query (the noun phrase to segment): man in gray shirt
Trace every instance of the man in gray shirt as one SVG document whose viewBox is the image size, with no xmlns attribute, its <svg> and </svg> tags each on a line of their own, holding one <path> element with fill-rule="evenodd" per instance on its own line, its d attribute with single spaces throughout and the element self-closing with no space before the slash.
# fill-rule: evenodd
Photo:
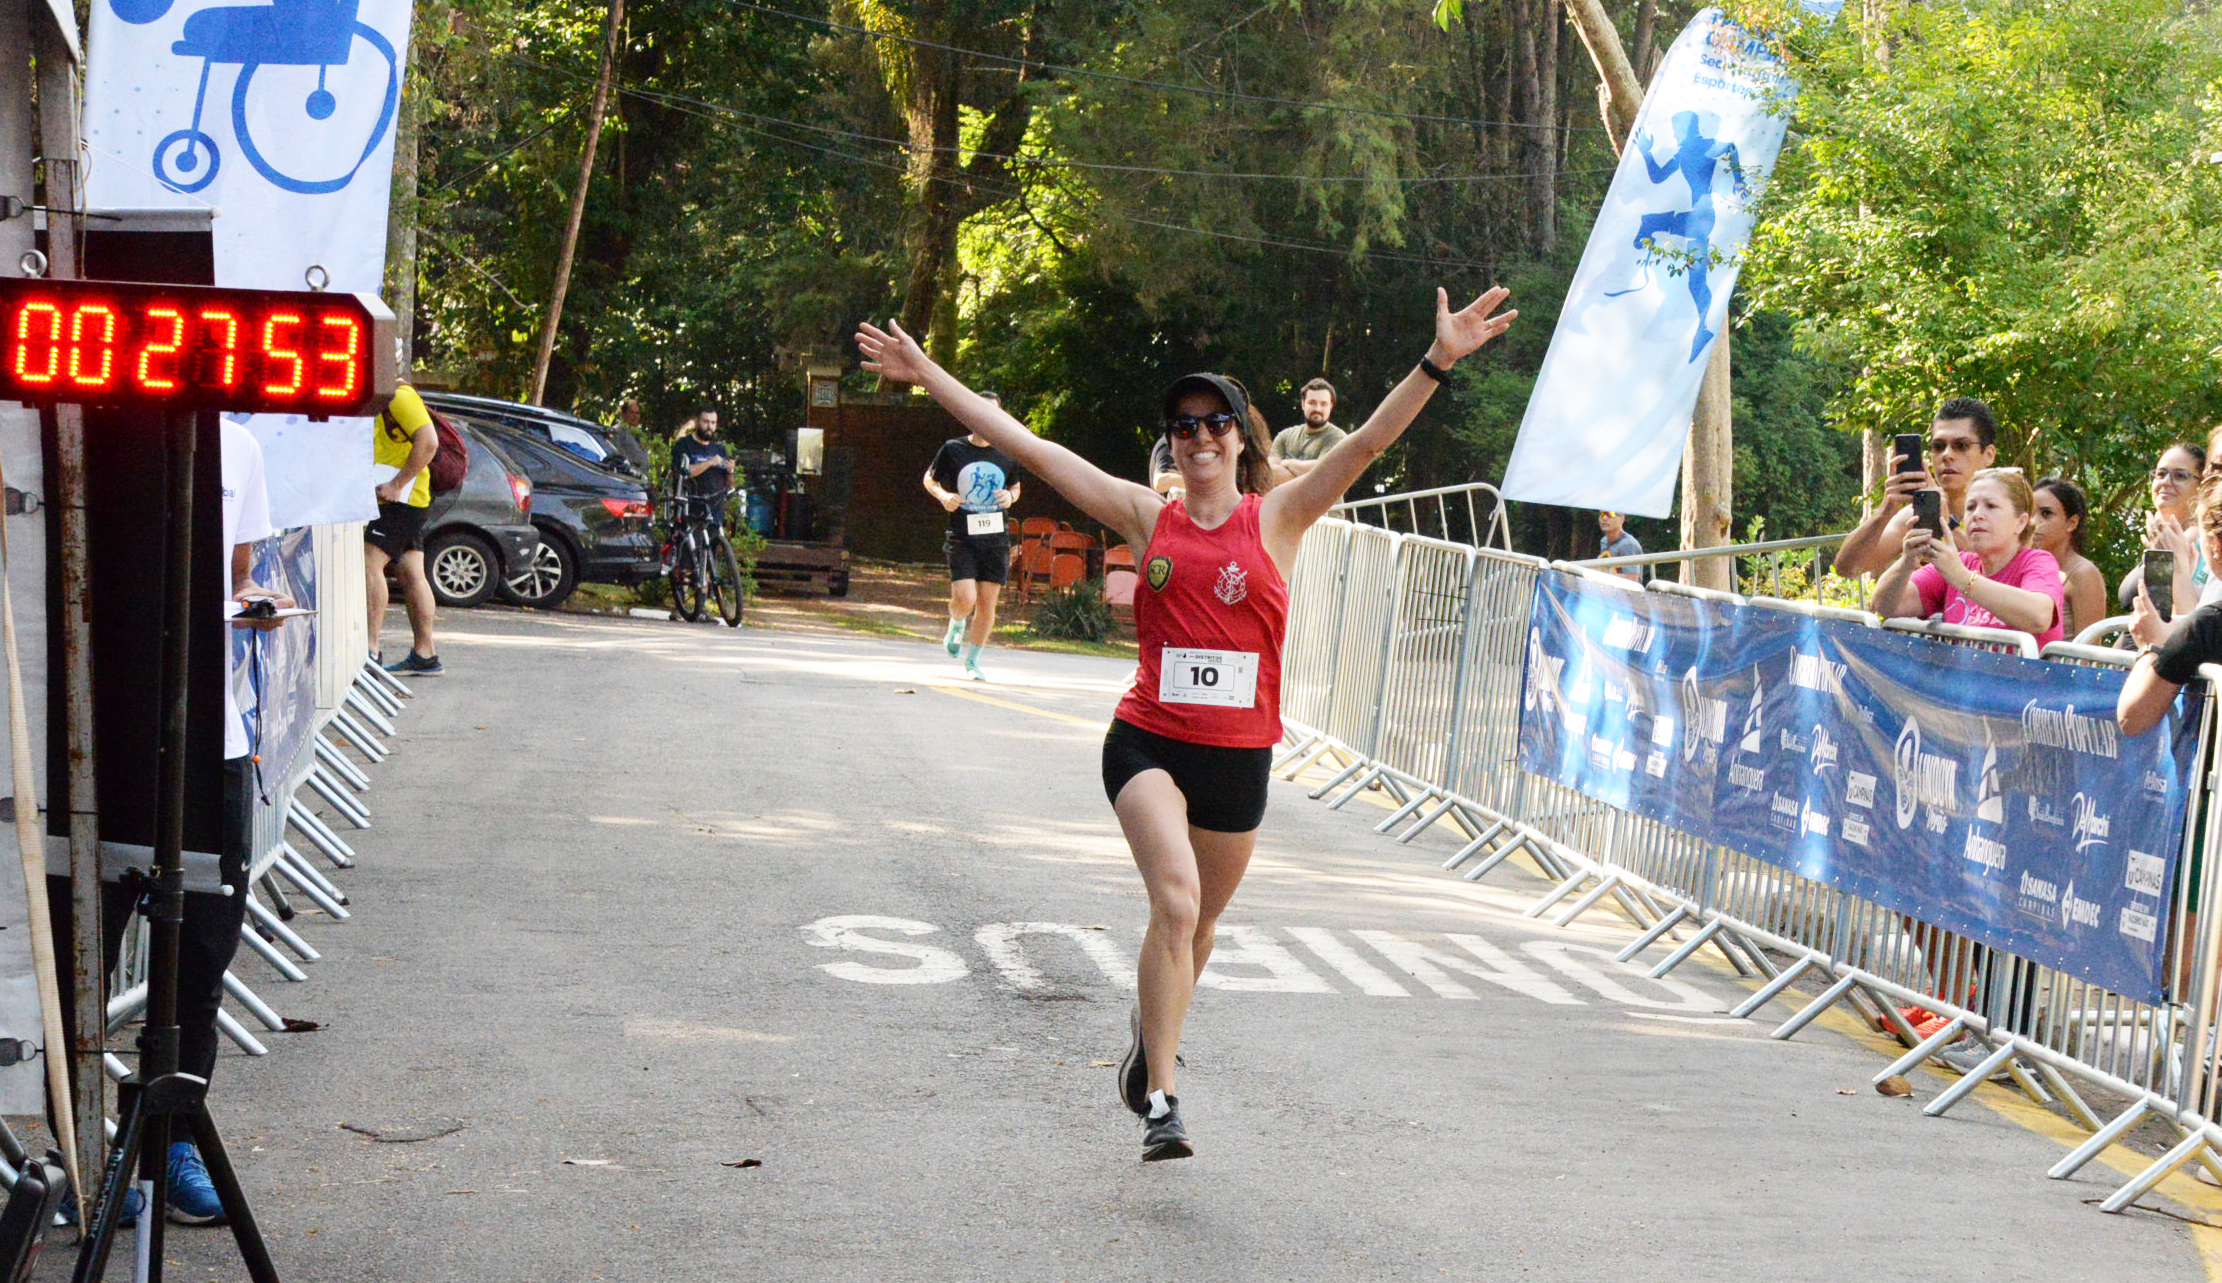
<svg viewBox="0 0 2222 1283">
<path fill-rule="evenodd" d="M 1609 558 L 1640 556 L 1644 551 L 1639 541 L 1625 530 L 1625 514 L 1601 510 L 1598 515 L 1600 534 L 1600 557 Z M 1641 581 L 1644 576 L 1640 566 L 1614 572 Z"/>
<path fill-rule="evenodd" d="M 1335 402 L 1335 390 L 1324 378 L 1315 378 L 1302 387 L 1300 401 L 1305 423 L 1289 427 L 1276 435 L 1272 443 L 1272 456 L 1280 471 L 1289 476 L 1296 476 L 1308 471 L 1347 433 L 1329 421 Z"/>
</svg>

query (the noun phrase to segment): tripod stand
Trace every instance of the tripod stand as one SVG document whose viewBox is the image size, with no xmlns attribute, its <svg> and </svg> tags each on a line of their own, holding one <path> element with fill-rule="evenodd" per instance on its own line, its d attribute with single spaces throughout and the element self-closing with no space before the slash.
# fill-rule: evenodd
<svg viewBox="0 0 2222 1283">
<path fill-rule="evenodd" d="M 196 1141 L 253 1283 L 278 1283 L 278 1277 L 206 1105 L 207 1080 L 178 1070 L 177 972 L 184 907 L 183 850 L 189 638 L 196 625 L 190 613 L 196 412 L 165 411 L 166 515 L 162 661 L 158 690 L 160 747 L 153 868 L 141 906 L 149 925 L 148 996 L 137 1071 L 119 1085 L 120 1125 L 94 1201 L 80 1195 L 81 1213 L 95 1207 L 72 1277 L 74 1283 L 99 1283 L 124 1211 L 126 1185 L 135 1171 L 148 1196 L 142 1215 L 149 1218 L 137 1278 L 160 1281 L 169 1148 L 180 1126 Z"/>
</svg>

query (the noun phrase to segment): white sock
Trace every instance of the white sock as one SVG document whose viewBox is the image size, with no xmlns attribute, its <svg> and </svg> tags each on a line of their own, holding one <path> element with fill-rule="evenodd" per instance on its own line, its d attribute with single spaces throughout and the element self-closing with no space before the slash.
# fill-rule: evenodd
<svg viewBox="0 0 2222 1283">
<path fill-rule="evenodd" d="M 1162 1090 L 1154 1090 L 1149 1093 L 1148 1100 L 1149 1105 L 1148 1116 L 1153 1119 L 1161 1117 L 1170 1112 L 1171 1106 L 1167 1096 Z"/>
</svg>

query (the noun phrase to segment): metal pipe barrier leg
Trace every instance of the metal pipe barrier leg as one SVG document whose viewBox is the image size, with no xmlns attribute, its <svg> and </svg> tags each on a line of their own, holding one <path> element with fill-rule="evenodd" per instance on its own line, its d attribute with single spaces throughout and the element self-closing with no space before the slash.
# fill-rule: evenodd
<svg viewBox="0 0 2222 1283">
<path fill-rule="evenodd" d="M 380 683 L 360 678 L 355 685 L 355 689 L 361 692 L 373 705 L 390 718 L 399 716 L 403 707 L 401 700 Z"/>
<path fill-rule="evenodd" d="M 219 1009 L 215 1023 L 222 1034 L 250 1056 L 266 1056 L 270 1050 L 230 1013 Z"/>
<path fill-rule="evenodd" d="M 2078 1124 L 2088 1131 L 2097 1132 L 2103 1124 L 2095 1112 L 2060 1071 L 2041 1059 L 2033 1062 L 2033 1067 L 2038 1077 Z"/>
<path fill-rule="evenodd" d="M 1340 786 L 1348 779 L 1366 769 L 1366 764 L 1362 758 L 1354 761 L 1340 772 L 1324 783 L 1308 791 L 1307 796 L 1312 800 L 1319 800 L 1327 793 Z"/>
<path fill-rule="evenodd" d="M 370 778 L 358 769 L 330 740 L 325 731 L 320 730 L 312 740 L 316 759 L 359 793 L 368 791 L 371 786 Z"/>
<path fill-rule="evenodd" d="M 2150 1101 L 2141 1100 L 2132 1104 L 2048 1170 L 2047 1175 L 2053 1179 L 2066 1179 L 2073 1176 L 2101 1152 L 2115 1143 L 2140 1123 L 2153 1110 Z"/>
<path fill-rule="evenodd" d="M 338 837 L 337 833 L 311 812 L 296 797 L 289 802 L 288 820 L 328 857 L 337 867 L 348 868 L 355 866 L 354 852 L 350 846 Z"/>
<path fill-rule="evenodd" d="M 241 928 L 241 941 L 260 956 L 286 980 L 297 982 L 306 981 L 308 975 L 267 940 L 250 924 L 243 924 Z"/>
<path fill-rule="evenodd" d="M 321 768 L 315 768 L 305 782 L 354 828 L 360 830 L 372 827 L 370 816 L 334 779 L 323 772 Z"/>
<path fill-rule="evenodd" d="M 1678 905 L 1616 955 L 1615 960 L 1624 963 L 1629 962 L 1663 937 L 1695 911 L 1688 905 Z"/>
<path fill-rule="evenodd" d="M 266 870 L 259 878 L 260 889 L 269 896 L 275 909 L 277 920 L 290 921 L 295 915 L 295 911 L 274 878 Z M 250 896 L 250 906 L 254 902 Z"/>
<path fill-rule="evenodd" d="M 1715 917 L 1707 922 L 1694 934 L 1648 973 L 1653 980 L 1662 978 L 1680 965 L 1727 927 L 1726 919 Z"/>
<path fill-rule="evenodd" d="M 334 709 L 330 724 L 372 764 L 382 762 L 389 755 L 389 751 L 381 740 L 367 730 L 345 709 Z"/>
<path fill-rule="evenodd" d="M 2203 1131 L 2195 1131 L 2100 1204 L 2101 1211 L 2118 1213 L 2141 1198 L 2160 1182 L 2192 1161 L 2207 1144 L 2207 1138 Z"/>
<path fill-rule="evenodd" d="M 1920 1040 L 1908 1051 L 1872 1077 L 1871 1083 L 1879 1084 L 1889 1078 L 1907 1073 L 1959 1037 L 1967 1028 L 1966 1017 L 1954 1016 L 1934 1034 Z"/>
<path fill-rule="evenodd" d="M 1856 975 L 1847 975 L 1841 978 L 1785 1023 L 1770 1033 L 1770 1037 L 1780 1040 L 1790 1039 L 1842 998 L 1856 984 Z"/>
<path fill-rule="evenodd" d="M 1444 871 L 1453 871 L 1500 834 L 1508 827 L 1505 821 L 1499 820 L 1475 837 L 1463 847 L 1441 866 Z"/>
<path fill-rule="evenodd" d="M 1439 820 L 1446 814 L 1455 814 L 1460 809 L 1453 798 L 1445 797 L 1440 804 L 1397 837 L 1396 841 L 1400 844 L 1409 844 L 1412 840 Z"/>
<path fill-rule="evenodd" d="M 291 882 L 308 898 L 334 920 L 345 921 L 351 916 L 347 910 L 315 884 L 311 877 L 304 875 L 305 866 L 297 866 L 291 862 L 282 860 L 272 865 L 272 869 Z"/>
<path fill-rule="evenodd" d="M 223 987 L 225 992 L 243 1007 L 271 1032 L 284 1032 L 286 1027 L 284 1019 L 247 986 L 227 970 L 223 977 Z"/>
<path fill-rule="evenodd" d="M 1332 743 L 1319 739 L 1309 750 L 1292 753 L 1275 766 L 1273 773 L 1286 780 L 1294 781 L 1323 758 L 1329 756 L 1334 750 Z"/>
<path fill-rule="evenodd" d="M 1811 955 L 1798 957 L 1790 967 L 1784 969 L 1759 989 L 1732 1008 L 1730 1014 L 1739 1018 L 1747 1018 L 1779 995 L 1817 962 Z"/>
<path fill-rule="evenodd" d="M 1432 791 L 1417 794 L 1374 827 L 1375 833 L 1385 833 L 1413 814 L 1436 796 Z"/>
<path fill-rule="evenodd" d="M 366 661 L 363 667 L 373 681 L 389 689 L 394 693 L 403 697 L 409 697 L 413 695 L 412 689 L 400 680 L 398 676 L 387 671 L 380 665 L 366 657 Z"/>
<path fill-rule="evenodd" d="M 303 938 L 280 919 L 278 915 L 260 904 L 251 895 L 247 902 L 247 909 L 255 924 L 268 932 L 304 961 L 319 961 L 322 955 Z"/>
<path fill-rule="evenodd" d="M 1621 886 L 1621 876 L 1616 873 L 1603 878 L 1594 888 L 1579 899 L 1564 912 L 1553 920 L 1552 925 L 1558 928 L 1567 927 L 1598 902 Z"/>
<path fill-rule="evenodd" d="M 1522 913 L 1525 918 L 1536 918 L 1585 884 L 1592 876 L 1601 879 L 1605 876 L 1583 868 L 1555 887 Z"/>
<path fill-rule="evenodd" d="M 337 885 L 324 875 L 296 849 L 289 844 L 281 844 L 279 858 L 272 867 L 286 866 L 307 879 L 327 896 L 342 905 L 351 904 L 349 898 Z"/>
<path fill-rule="evenodd" d="M 396 725 L 381 712 L 357 689 L 351 688 L 343 694 L 343 701 L 377 731 L 386 736 L 398 734 Z"/>
<path fill-rule="evenodd" d="M 1522 831 L 1512 836 L 1510 840 L 1462 876 L 1464 881 L 1476 883 L 1518 851 L 1525 849 L 1535 852 L 1541 849 L 1532 840 L 1532 835 Z"/>
<path fill-rule="evenodd" d="M 1386 783 L 1388 778 L 1383 768 L 1375 766 L 1370 772 L 1354 784 L 1350 785 L 1343 794 L 1328 803 L 1328 810 L 1339 810 L 1361 792 L 1379 783 Z"/>
</svg>

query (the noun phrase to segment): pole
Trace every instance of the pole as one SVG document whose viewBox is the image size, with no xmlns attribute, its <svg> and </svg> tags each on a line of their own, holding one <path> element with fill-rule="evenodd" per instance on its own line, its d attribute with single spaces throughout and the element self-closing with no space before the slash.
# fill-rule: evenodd
<svg viewBox="0 0 2222 1283">
<path fill-rule="evenodd" d="M 622 35 L 623 0 L 612 0 L 599 74 L 591 104 L 579 176 L 572 197 L 535 364 L 529 401 L 536 406 L 543 403 L 546 381 L 559 326 L 583 212 L 588 193 L 614 65 Z"/>
<path fill-rule="evenodd" d="M 83 410 L 77 403 L 55 406 L 55 470 L 48 492 L 59 525 L 60 619 L 66 723 L 73 937 L 70 946 L 77 1043 L 69 1049 L 76 1144 L 74 1179 L 100 1169 L 104 1156 L 103 1121 L 108 1115 L 109 1083 L 104 1064 L 106 1003 L 93 720 Z M 58 279 L 80 278 L 82 184 L 79 156 L 79 86 L 67 42 L 51 23 L 35 22 L 42 148 L 46 170 L 49 276 Z"/>
</svg>

